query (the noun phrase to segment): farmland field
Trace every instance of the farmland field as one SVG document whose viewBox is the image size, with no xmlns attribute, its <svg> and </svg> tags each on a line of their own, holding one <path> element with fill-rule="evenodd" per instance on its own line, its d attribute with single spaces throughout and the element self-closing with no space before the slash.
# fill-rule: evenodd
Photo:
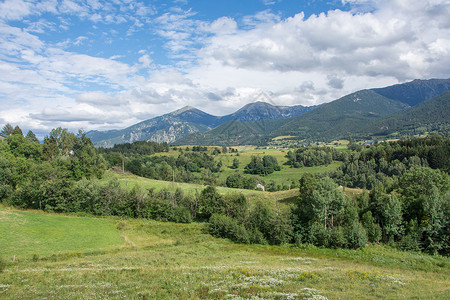
<svg viewBox="0 0 450 300">
<path fill-rule="evenodd" d="M 398 251 L 388 247 L 372 245 L 360 250 L 341 250 L 323 249 L 305 245 L 292 246 L 242 245 L 214 238 L 202 232 L 203 224 L 183 224 L 165 223 L 142 219 L 97 218 L 58 215 L 0 208 L 0 224 L 2 232 L 0 247 L 3 262 L 0 266 L 0 299 L 100 299 L 104 298 L 175 299 L 257 298 L 272 299 L 378 299 L 383 298 L 448 299 L 450 295 L 450 262 L 448 258 Z M 19 236 L 13 228 L 31 226 L 38 235 L 26 230 Z M 85 236 L 95 237 L 94 241 L 86 241 Z M 34 241 L 22 243 L 32 237 Z M 106 237 L 99 240 L 98 234 Z"/>
</svg>

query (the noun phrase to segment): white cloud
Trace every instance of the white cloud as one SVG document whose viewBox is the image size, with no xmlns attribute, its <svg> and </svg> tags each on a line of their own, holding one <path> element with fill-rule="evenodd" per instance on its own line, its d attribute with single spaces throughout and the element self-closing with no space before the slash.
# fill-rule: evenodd
<svg viewBox="0 0 450 300">
<path fill-rule="evenodd" d="M 236 32 L 237 28 L 237 24 L 235 20 L 231 18 L 227 17 L 220 17 L 220 18 L 212 22 L 206 30 L 208 30 L 213 33 L 218 34 L 230 34 Z"/>
<path fill-rule="evenodd" d="M 44 130 L 59 126 L 72 128 L 99 129 L 122 128 L 147 118 L 172 111 L 186 105 L 191 105 L 217 115 L 229 114 L 249 102 L 262 91 L 266 91 L 277 105 L 312 105 L 332 100 L 359 89 L 385 86 L 417 78 L 448 78 L 450 61 L 450 2 L 434 0 L 423 1 L 415 0 L 342 0 L 353 8 L 349 11 L 336 10 L 307 18 L 300 12 L 286 20 L 268 10 L 238 19 L 224 16 L 211 21 L 201 20 L 194 11 L 178 8 L 157 14 L 157 10 L 144 2 L 87 0 L 82 2 L 65 0 L 59 1 L 28 2 L 19 0 L 0 3 L 0 48 L 0 96 L 7 107 L 0 112 L 0 120 Z M 78 24 L 75 20 L 78 14 L 83 21 L 91 23 L 96 31 L 105 31 L 107 36 L 121 36 L 116 25 L 127 21 L 129 35 L 139 34 L 164 43 L 170 61 L 158 66 L 156 45 L 148 48 L 140 44 L 136 50 L 109 52 L 106 57 L 82 51 L 95 40 L 95 35 L 87 33 L 64 37 L 65 43 L 47 42 L 42 37 L 48 32 L 67 30 Z M 34 21 L 27 21 L 23 29 L 9 25 L 8 20 L 21 20 L 35 15 Z M 43 11 L 56 15 L 51 21 L 43 19 Z M 134 61 L 126 60 L 132 51 Z M 273 1 L 262 1 L 269 6 Z"/>
<path fill-rule="evenodd" d="M 32 13 L 32 3 L 26 1 L 20 0 L 7 0 L 0 2 L 0 17 L 1 19 L 12 20 L 18 20 Z"/>
</svg>

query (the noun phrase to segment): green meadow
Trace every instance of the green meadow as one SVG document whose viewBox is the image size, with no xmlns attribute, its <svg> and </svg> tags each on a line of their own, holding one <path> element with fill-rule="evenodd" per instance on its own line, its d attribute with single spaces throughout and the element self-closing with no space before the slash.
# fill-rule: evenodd
<svg viewBox="0 0 450 300">
<path fill-rule="evenodd" d="M 0 208 L 0 242 L 2 261 L 0 265 L 0 299 L 7 299 L 234 299 L 396 299 L 400 298 L 421 299 L 448 299 L 450 295 L 450 262 L 448 258 L 398 251 L 389 247 L 372 245 L 360 250 L 323 249 L 305 245 L 289 246 L 247 245 L 235 244 L 226 240 L 214 238 L 202 232 L 203 224 L 183 224 L 165 223 L 142 219 L 97 218 L 49 214 Z"/>
<path fill-rule="evenodd" d="M 15 256 L 18 259 L 35 255 L 35 257 L 60 253 L 77 251 L 106 250 L 113 249 L 122 244 L 122 241 L 114 224 L 105 221 L 99 218 L 83 218 L 71 216 L 55 215 L 50 215 L 37 211 L 32 212 L 26 211 L 17 211 L 0 208 L 0 231 L 2 234 L 0 237 L 0 256 L 11 257 Z"/>
<path fill-rule="evenodd" d="M 267 183 L 273 181 L 279 185 L 288 185 L 293 182 L 298 182 L 302 175 L 306 173 L 312 173 L 317 174 L 329 172 L 336 170 L 342 163 L 340 162 L 334 162 L 330 165 L 298 168 L 292 168 L 284 164 L 287 162 L 286 154 L 290 150 L 286 149 L 271 148 L 267 149 L 259 149 L 252 146 L 238 146 L 233 148 L 238 150 L 238 153 L 233 153 L 229 152 L 216 155 L 214 159 L 222 161 L 223 166 L 218 174 L 217 181 L 218 185 L 225 186 L 226 178 L 233 173 L 236 172 L 244 173 L 245 169 L 245 166 L 249 164 L 252 156 L 259 156 L 270 155 L 276 158 L 281 168 L 281 170 L 260 178 L 262 178 Z M 156 156 L 173 156 L 177 157 L 180 153 L 179 149 L 186 150 L 186 147 L 178 147 L 175 151 L 172 147 L 168 152 L 153 154 Z M 337 146 L 331 144 L 327 146 L 332 146 L 341 151 L 348 150 L 345 145 L 339 144 Z M 229 168 L 232 166 L 234 158 L 239 160 L 239 168 L 235 169 Z M 208 147 L 208 153 L 210 155 L 215 147 Z M 249 194 L 244 189 L 243 194 Z M 222 189 L 221 192 L 227 192 L 226 190 Z M 192 146 L 186 146 L 191 149 L 192 149 Z M 216 147 L 221 150 L 221 147 Z M 188 191 L 192 190 L 189 187 Z"/>
</svg>

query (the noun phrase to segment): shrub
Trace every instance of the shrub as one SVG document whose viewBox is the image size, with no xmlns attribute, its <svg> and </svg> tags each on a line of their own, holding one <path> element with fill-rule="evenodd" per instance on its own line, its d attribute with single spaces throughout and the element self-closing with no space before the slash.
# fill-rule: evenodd
<svg viewBox="0 0 450 300">
<path fill-rule="evenodd" d="M 322 225 L 320 224 L 315 223 L 310 226 L 308 234 L 307 242 L 308 242 L 316 246 L 322 246 L 327 247 L 329 246 L 330 238 L 330 231 Z"/>
<path fill-rule="evenodd" d="M 190 210 L 184 207 L 178 206 L 179 207 L 175 207 L 173 211 L 173 221 L 179 223 L 191 223 L 192 221 L 192 216 Z"/>
<path fill-rule="evenodd" d="M 355 221 L 349 228 L 347 228 L 346 236 L 347 240 L 347 247 L 349 248 L 356 249 L 364 247 L 367 244 L 368 240 L 367 233 L 365 229 L 359 221 Z"/>
<path fill-rule="evenodd" d="M 253 228 L 249 230 L 248 229 L 249 241 L 252 244 L 267 244 L 267 242 L 262 233 L 258 229 L 254 228 Z"/>
<path fill-rule="evenodd" d="M 343 231 L 342 227 L 335 227 L 331 229 L 330 234 L 329 247 L 336 248 L 340 248 L 344 246 L 345 246 L 346 243 L 344 231 Z"/>
<path fill-rule="evenodd" d="M 398 242 L 398 247 L 403 250 L 408 251 L 420 251 L 421 246 L 420 243 L 419 235 L 416 233 L 410 233 L 406 235 Z"/>
<path fill-rule="evenodd" d="M 215 237 L 223 238 L 227 238 L 233 241 L 240 243 L 248 243 L 250 242 L 248 233 L 244 226 L 239 224 L 235 219 L 228 217 L 224 215 L 217 214 L 213 214 L 210 219 L 208 224 L 205 230 L 210 234 Z"/>
</svg>

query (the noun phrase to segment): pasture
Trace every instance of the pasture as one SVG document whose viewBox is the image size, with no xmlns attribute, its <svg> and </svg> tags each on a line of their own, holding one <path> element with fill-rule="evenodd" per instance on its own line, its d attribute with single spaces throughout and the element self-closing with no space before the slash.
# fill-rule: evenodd
<svg viewBox="0 0 450 300">
<path fill-rule="evenodd" d="M 140 299 L 323 299 L 384 299 L 403 298 L 426 299 L 448 299 L 450 295 L 450 263 L 448 258 L 398 251 L 389 247 L 372 245 L 360 250 L 323 249 L 305 245 L 290 246 L 242 245 L 211 237 L 202 231 L 203 224 L 183 224 L 165 223 L 142 219 L 97 218 L 49 214 L 0 208 L 1 244 L 0 299 L 117 299 L 121 298 Z M 10 228 L 28 225 L 41 235 L 25 230 L 20 236 Z M 83 239 L 86 235 L 96 237 L 94 242 Z M 12 253 L 17 253 L 13 262 Z"/>
</svg>

